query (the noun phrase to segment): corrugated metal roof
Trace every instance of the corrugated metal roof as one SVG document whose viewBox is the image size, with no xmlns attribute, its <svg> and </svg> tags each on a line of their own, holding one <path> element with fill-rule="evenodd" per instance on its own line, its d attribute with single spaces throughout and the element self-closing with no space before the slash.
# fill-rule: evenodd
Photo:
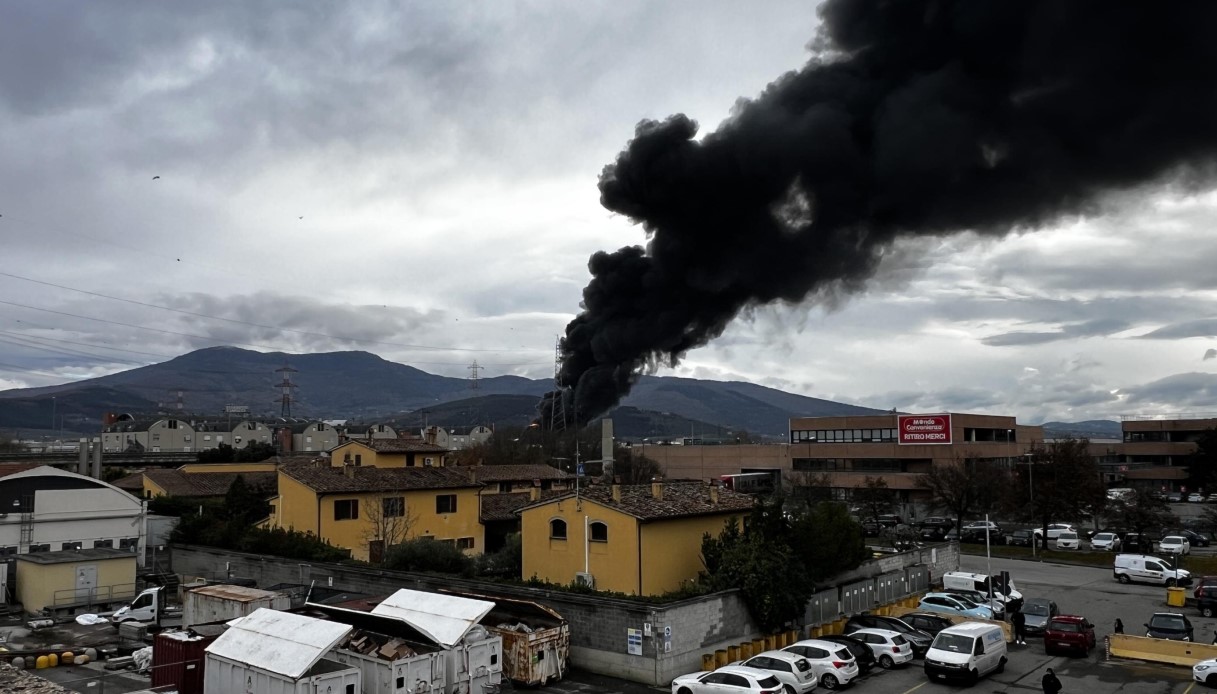
<svg viewBox="0 0 1217 694">
<path fill-rule="evenodd" d="M 190 593 L 236 602 L 246 603 L 277 596 L 277 592 L 242 586 L 226 584 L 215 584 L 190 589 Z"/>
<path fill-rule="evenodd" d="M 285 676 L 294 680 L 301 677 L 352 630 L 352 626 L 264 608 L 260 608 L 236 623 L 206 648 L 206 652 L 240 663 Z"/>
<path fill-rule="evenodd" d="M 406 622 L 442 646 L 451 647 L 458 643 L 470 628 L 476 624 L 496 606 L 491 602 L 405 589 L 400 589 L 371 610 L 373 614 L 396 618 Z"/>
</svg>

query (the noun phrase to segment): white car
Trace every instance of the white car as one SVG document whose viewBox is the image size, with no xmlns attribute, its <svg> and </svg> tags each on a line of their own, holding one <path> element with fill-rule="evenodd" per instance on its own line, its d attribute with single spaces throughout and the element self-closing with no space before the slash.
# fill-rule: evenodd
<svg viewBox="0 0 1217 694">
<path fill-rule="evenodd" d="M 1160 551 L 1165 553 L 1186 555 L 1190 554 L 1190 542 L 1186 537 L 1172 535 L 1163 537 L 1159 544 L 1160 546 Z"/>
<path fill-rule="evenodd" d="M 769 671 L 740 666 L 729 665 L 710 672 L 698 672 L 676 677 L 671 684 L 672 694 L 722 694 L 727 691 L 736 694 L 783 694 L 784 690 L 783 684 Z"/>
<path fill-rule="evenodd" d="M 1063 532 L 1072 532 L 1076 533 L 1077 529 L 1071 524 L 1063 523 L 1055 523 L 1047 525 L 1047 535 L 1048 539 L 1055 539 Z M 1043 526 L 1034 529 L 1033 534 L 1038 538 L 1043 536 L 1044 530 Z"/>
<path fill-rule="evenodd" d="M 1108 532 L 1102 532 L 1094 535 L 1091 540 L 1091 546 L 1093 550 L 1112 551 L 1118 551 L 1121 547 L 1122 543 L 1118 535 Z"/>
<path fill-rule="evenodd" d="M 1210 658 L 1199 662 L 1194 665 L 1192 669 L 1193 680 L 1207 685 L 1211 687 L 1217 687 L 1217 658 Z"/>
<path fill-rule="evenodd" d="M 1000 533 L 1001 529 L 995 522 L 989 521 L 974 521 L 962 526 L 961 531 L 974 531 L 982 533 L 987 529 L 990 534 L 996 535 Z"/>
<path fill-rule="evenodd" d="M 816 689 L 818 678 L 810 662 L 805 658 L 792 652 L 774 650 L 761 653 L 738 664 L 747 667 L 769 671 L 783 683 L 785 694 L 809 694 Z"/>
<path fill-rule="evenodd" d="M 865 628 L 853 631 L 848 635 L 863 640 L 869 646 L 879 665 L 885 669 L 890 669 L 894 666 L 911 662 L 914 658 L 913 645 L 900 633 L 892 630 L 873 628 Z"/>
<path fill-rule="evenodd" d="M 1204 502 L 1206 497 L 1204 495 L 1197 493 L 1191 493 L 1187 498 L 1187 502 L 1198 503 Z"/>
<path fill-rule="evenodd" d="M 1078 534 L 1073 531 L 1062 531 L 1056 536 L 1055 547 L 1059 550 L 1075 550 L 1080 549 L 1080 540 Z"/>
<path fill-rule="evenodd" d="M 827 689 L 837 689 L 847 685 L 860 675 L 860 669 L 856 660 L 848 648 L 838 643 L 808 638 L 781 649 L 806 658 L 811 664 L 820 684 Z"/>
</svg>

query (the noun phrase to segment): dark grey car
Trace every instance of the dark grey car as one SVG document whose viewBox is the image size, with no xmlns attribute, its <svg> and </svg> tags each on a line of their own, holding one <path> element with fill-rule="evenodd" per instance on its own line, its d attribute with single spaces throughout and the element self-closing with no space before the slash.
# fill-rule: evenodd
<svg viewBox="0 0 1217 694">
<path fill-rule="evenodd" d="M 1025 618 L 1025 634 L 1030 635 L 1043 635 L 1049 620 L 1060 613 L 1055 601 L 1039 598 L 1025 600 L 1020 610 Z"/>
<path fill-rule="evenodd" d="M 1175 640 L 1192 641 L 1194 637 L 1193 626 L 1185 615 L 1177 613 L 1154 613 L 1149 622 L 1145 625 L 1147 629 L 1146 637 Z"/>
</svg>

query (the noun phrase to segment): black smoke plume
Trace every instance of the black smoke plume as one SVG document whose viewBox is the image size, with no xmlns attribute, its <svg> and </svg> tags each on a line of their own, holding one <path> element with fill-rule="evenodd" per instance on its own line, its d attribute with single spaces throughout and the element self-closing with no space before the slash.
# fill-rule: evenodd
<svg viewBox="0 0 1217 694">
<path fill-rule="evenodd" d="M 822 24 L 811 63 L 774 81 L 756 100 L 741 102 L 720 129 L 696 141 L 697 125 L 683 114 L 638 124 L 635 137 L 599 179 L 603 206 L 636 220 L 650 237 L 647 245 L 594 254 L 588 264 L 593 277 L 583 293 L 582 312 L 567 325 L 559 383 L 572 389 L 577 418 L 585 422 L 619 402 L 640 373 L 661 363 L 675 364 L 685 352 L 718 336 L 742 308 L 778 301 L 797 302 L 862 288 L 896 238 L 969 231 L 996 235 L 1036 228 L 1065 216 L 1094 212 L 1101 195 L 1156 181 L 1199 187 L 1213 180 L 1217 129 L 1217 3 L 1050 0 L 828 0 L 820 9 Z"/>
</svg>

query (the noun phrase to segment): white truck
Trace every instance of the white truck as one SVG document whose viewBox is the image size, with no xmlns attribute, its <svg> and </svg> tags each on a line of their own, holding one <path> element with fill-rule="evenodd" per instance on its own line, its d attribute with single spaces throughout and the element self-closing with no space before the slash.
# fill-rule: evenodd
<svg viewBox="0 0 1217 694">
<path fill-rule="evenodd" d="M 163 585 L 144 590 L 129 604 L 117 610 L 108 617 L 115 626 L 127 622 L 136 622 L 160 626 L 166 611 L 165 592 Z"/>
</svg>

